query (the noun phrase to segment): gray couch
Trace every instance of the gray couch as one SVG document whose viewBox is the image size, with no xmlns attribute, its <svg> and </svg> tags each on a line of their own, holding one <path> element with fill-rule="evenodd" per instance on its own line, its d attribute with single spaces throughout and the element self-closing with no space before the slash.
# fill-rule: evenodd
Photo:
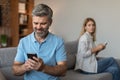
<svg viewBox="0 0 120 80">
<path fill-rule="evenodd" d="M 74 72 L 75 59 L 75 55 L 77 52 L 77 46 L 78 42 L 76 41 L 73 41 L 65 43 L 65 47 L 67 52 L 67 62 L 68 70 L 66 74 L 67 75 L 63 77 L 59 77 L 62 79 L 60 80 L 112 80 L 112 75 L 109 73 L 93 74 L 88 75 L 86 74 L 82 74 L 75 71 Z M 12 65 L 16 52 L 16 47 L 11 47 L 7 48 L 1 48 L 0 51 L 0 73 L 2 72 L 3 75 L 0 78 L 0 80 L 2 80 L 2 79 L 3 76 L 7 79 L 6 80 L 23 80 L 23 76 L 15 76 L 12 74 L 12 70 L 11 69 Z M 120 65 L 120 60 L 117 59 L 117 60 Z M 1 76 L 1 73 L 0 75 Z M 6 79 L 3 79 L 4 80 Z"/>
</svg>

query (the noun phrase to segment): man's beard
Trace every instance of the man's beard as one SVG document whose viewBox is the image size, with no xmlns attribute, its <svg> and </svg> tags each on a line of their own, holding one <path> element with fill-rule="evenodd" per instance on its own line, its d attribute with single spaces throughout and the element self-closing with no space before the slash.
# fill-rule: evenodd
<svg viewBox="0 0 120 80">
<path fill-rule="evenodd" d="M 41 38 L 45 38 L 47 35 L 49 31 L 48 32 L 48 28 L 42 29 L 44 28 L 36 29 L 38 28 L 34 28 L 34 31 L 36 36 Z M 39 33 L 39 31 L 40 31 L 40 32 Z"/>
</svg>

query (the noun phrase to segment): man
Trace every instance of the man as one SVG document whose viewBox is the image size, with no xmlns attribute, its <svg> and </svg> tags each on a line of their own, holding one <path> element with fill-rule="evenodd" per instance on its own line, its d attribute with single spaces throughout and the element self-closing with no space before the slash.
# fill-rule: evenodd
<svg viewBox="0 0 120 80">
<path fill-rule="evenodd" d="M 24 80 L 59 80 L 59 76 L 65 75 L 66 69 L 67 69 L 66 62 L 66 53 L 64 47 L 64 43 L 62 39 L 57 36 L 56 36 L 48 31 L 49 28 L 52 22 L 52 17 L 53 13 L 52 9 L 48 6 L 44 4 L 39 4 L 33 9 L 32 14 L 32 18 L 33 28 L 34 32 L 29 35 L 21 39 L 18 46 L 17 52 L 13 66 L 13 73 L 16 75 L 23 75 L 24 73 Z M 28 58 L 27 54 L 37 54 L 37 57 L 32 57 L 32 59 Z"/>
</svg>

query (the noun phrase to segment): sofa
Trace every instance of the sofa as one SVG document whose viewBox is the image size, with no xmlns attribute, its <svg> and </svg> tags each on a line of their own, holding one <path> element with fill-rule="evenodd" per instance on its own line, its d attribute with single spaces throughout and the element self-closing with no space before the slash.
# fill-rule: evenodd
<svg viewBox="0 0 120 80">
<path fill-rule="evenodd" d="M 67 54 L 67 65 L 68 69 L 66 75 L 62 77 L 59 78 L 62 80 L 112 80 L 112 75 L 109 73 L 92 74 L 84 74 L 74 71 L 75 62 L 76 58 L 75 56 L 77 52 L 78 41 L 77 40 L 75 41 L 65 42 L 65 47 Z M 14 76 L 12 72 L 12 65 L 14 60 L 15 54 L 16 56 L 17 47 L 10 47 L 6 48 L 0 48 L 0 80 L 23 80 L 23 76 Z M 120 65 L 120 60 L 118 59 L 116 59 L 119 65 Z"/>
</svg>

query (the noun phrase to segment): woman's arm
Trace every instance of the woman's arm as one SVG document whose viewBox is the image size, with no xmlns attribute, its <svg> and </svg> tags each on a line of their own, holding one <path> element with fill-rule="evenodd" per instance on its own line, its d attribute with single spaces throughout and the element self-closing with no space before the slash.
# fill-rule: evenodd
<svg viewBox="0 0 120 80">
<path fill-rule="evenodd" d="M 99 54 L 97 53 L 105 48 L 105 45 L 104 44 L 100 44 L 95 47 L 91 49 L 91 52 L 95 54 Z"/>
</svg>

